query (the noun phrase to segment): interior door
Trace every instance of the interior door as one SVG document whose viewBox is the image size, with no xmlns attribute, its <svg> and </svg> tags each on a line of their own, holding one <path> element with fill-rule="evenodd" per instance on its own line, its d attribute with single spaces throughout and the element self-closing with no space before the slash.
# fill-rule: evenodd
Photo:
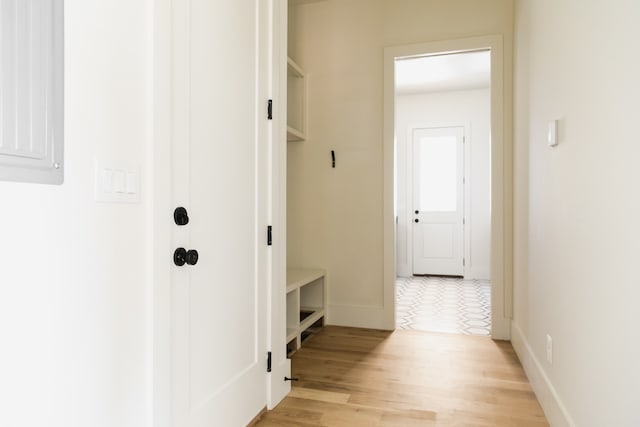
<svg viewBox="0 0 640 427">
<path fill-rule="evenodd" d="M 258 121 L 258 106 L 267 102 L 258 100 L 258 50 L 259 0 L 182 0 L 173 2 L 172 56 L 172 199 L 175 207 L 184 207 L 188 217 L 177 215 L 172 239 L 174 248 L 185 248 L 179 253 L 174 253 L 174 265 L 172 271 L 171 318 L 171 353 L 172 427 L 246 425 L 266 404 L 266 295 L 263 274 L 259 274 L 265 233 L 260 233 L 258 172 L 260 128 Z M 192 250 L 199 252 L 197 261 Z"/>
<path fill-rule="evenodd" d="M 464 231 L 463 217 L 464 213 L 464 127 L 415 128 L 412 136 L 413 142 L 413 199 L 414 208 L 413 225 L 413 275 L 440 275 L 463 276 L 464 272 L 463 257 Z"/>
</svg>

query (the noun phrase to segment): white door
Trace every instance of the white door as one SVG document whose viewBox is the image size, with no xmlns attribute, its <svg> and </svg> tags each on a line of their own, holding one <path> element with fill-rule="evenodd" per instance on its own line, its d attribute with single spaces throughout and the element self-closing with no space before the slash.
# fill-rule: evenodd
<svg viewBox="0 0 640 427">
<path fill-rule="evenodd" d="M 172 266 L 171 302 L 171 414 L 173 427 L 246 425 L 266 405 L 266 294 L 262 266 L 266 230 L 258 230 L 263 210 L 259 188 L 260 144 L 262 137 L 259 122 L 266 100 L 258 100 L 258 0 L 182 0 L 173 2 L 172 55 L 172 200 L 175 207 L 185 207 L 190 221 L 184 225 L 173 224 L 173 248 L 196 249 L 200 257 L 195 265 Z"/>
<path fill-rule="evenodd" d="M 464 276 L 463 258 L 464 226 L 463 222 L 464 202 L 464 152 L 463 148 L 464 138 L 464 127 L 442 127 L 434 128 L 414 129 L 412 137 L 413 141 L 413 204 L 414 208 L 413 223 L 413 274 Z"/>
</svg>

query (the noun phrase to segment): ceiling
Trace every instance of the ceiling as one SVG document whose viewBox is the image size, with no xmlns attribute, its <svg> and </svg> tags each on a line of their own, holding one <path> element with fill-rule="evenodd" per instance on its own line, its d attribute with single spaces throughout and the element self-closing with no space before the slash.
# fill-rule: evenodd
<svg viewBox="0 0 640 427">
<path fill-rule="evenodd" d="M 396 80 L 396 94 L 401 95 L 486 88 L 490 87 L 490 51 L 469 52 L 419 57 L 396 60 L 395 76 Z"/>
</svg>

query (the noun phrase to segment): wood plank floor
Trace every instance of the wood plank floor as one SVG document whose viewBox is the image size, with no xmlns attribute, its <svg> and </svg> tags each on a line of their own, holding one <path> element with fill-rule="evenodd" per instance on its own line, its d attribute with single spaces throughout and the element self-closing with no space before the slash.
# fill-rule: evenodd
<svg viewBox="0 0 640 427">
<path fill-rule="evenodd" d="M 547 421 L 510 344 L 483 337 L 401 330 L 390 332 L 328 326 L 307 340 L 302 348 L 292 356 L 292 375 L 300 380 L 294 383 L 292 391 L 274 410 L 263 415 L 255 425 L 263 427 L 274 426 L 439 426 L 548 426 Z"/>
</svg>

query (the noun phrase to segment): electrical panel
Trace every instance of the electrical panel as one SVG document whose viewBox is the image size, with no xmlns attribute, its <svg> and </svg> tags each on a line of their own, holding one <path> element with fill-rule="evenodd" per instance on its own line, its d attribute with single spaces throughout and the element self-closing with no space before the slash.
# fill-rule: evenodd
<svg viewBox="0 0 640 427">
<path fill-rule="evenodd" d="M 52 184 L 62 184 L 64 178 L 63 121 L 64 104 L 63 99 L 63 0 L 0 0 L 0 98 L 0 180 Z"/>
</svg>

